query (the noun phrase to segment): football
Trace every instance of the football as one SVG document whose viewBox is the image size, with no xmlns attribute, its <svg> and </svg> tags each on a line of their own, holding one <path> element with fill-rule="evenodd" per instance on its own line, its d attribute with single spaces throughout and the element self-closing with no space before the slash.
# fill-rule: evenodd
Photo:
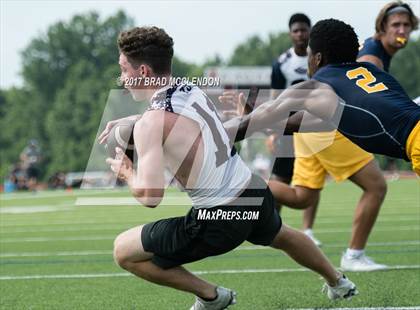
<svg viewBox="0 0 420 310">
<path fill-rule="evenodd" d="M 124 120 L 114 126 L 111 130 L 107 139 L 106 144 L 106 148 L 108 152 L 109 157 L 114 158 L 116 155 L 115 148 L 118 147 L 122 149 L 132 162 L 134 158 L 134 142 L 133 133 L 134 127 L 136 120 L 127 121 L 129 120 Z"/>
</svg>

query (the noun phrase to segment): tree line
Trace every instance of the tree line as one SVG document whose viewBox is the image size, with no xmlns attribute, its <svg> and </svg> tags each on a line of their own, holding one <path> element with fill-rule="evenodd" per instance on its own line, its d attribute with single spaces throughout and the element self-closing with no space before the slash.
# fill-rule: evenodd
<svg viewBox="0 0 420 310">
<path fill-rule="evenodd" d="M 33 39 L 21 53 L 23 86 L 0 90 L 0 158 L 1 162 L 0 177 L 3 179 L 12 164 L 18 160 L 20 154 L 30 139 L 37 139 L 41 145 L 43 157 L 42 165 L 43 177 L 47 177 L 58 171 L 84 171 L 110 89 L 117 88 L 115 81 L 119 74 L 118 57 L 116 39 L 119 32 L 134 26 L 134 20 L 121 10 L 114 15 L 104 20 L 95 12 L 74 16 L 69 22 L 58 22 L 48 27 L 47 31 Z M 287 32 L 270 33 L 267 38 L 252 36 L 236 47 L 229 59 L 223 59 L 217 55 L 201 64 L 187 62 L 175 56 L 173 62 L 173 76 L 201 76 L 207 66 L 224 65 L 246 66 L 251 65 L 269 65 L 277 56 L 291 45 Z M 411 97 L 420 96 L 420 78 L 412 72 L 420 72 L 420 38 L 416 38 L 396 56 L 391 67 L 391 72 L 401 83 Z"/>
</svg>

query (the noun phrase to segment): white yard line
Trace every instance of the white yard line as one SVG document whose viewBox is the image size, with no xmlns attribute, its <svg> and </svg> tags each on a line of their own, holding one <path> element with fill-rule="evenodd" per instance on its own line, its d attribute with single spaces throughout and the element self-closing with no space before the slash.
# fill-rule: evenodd
<svg viewBox="0 0 420 310">
<path fill-rule="evenodd" d="M 107 231 L 124 230 L 128 230 L 127 224 L 118 224 L 112 223 L 112 225 L 102 223 L 94 226 L 80 227 L 56 227 L 58 228 L 50 227 L 44 227 L 28 229 L 17 229 L 6 231 L 0 226 L 0 233 L 3 237 L 7 234 L 32 233 L 51 232 L 67 232 L 78 231 L 76 232 L 85 231 Z M 141 222 L 134 224 L 130 224 L 133 226 L 144 224 Z M 49 225 L 51 224 L 46 224 Z"/>
<path fill-rule="evenodd" d="M 126 193 L 128 190 L 120 189 L 109 190 L 80 190 L 66 191 L 62 190 L 52 191 L 43 191 L 34 193 L 30 192 L 24 193 L 9 193 L 0 195 L 0 201 L 15 200 L 13 199 L 20 200 L 24 200 L 28 199 L 35 200 L 33 199 L 56 198 L 61 197 L 72 198 L 76 198 L 79 196 L 89 196 L 97 194 L 113 194 Z"/>
<path fill-rule="evenodd" d="M 135 198 L 131 197 L 84 197 L 82 198 L 77 198 L 75 204 L 77 206 L 120 206 L 118 205 L 131 206 L 131 205 L 136 206 L 140 204 Z M 166 197 L 160 204 L 160 206 L 166 206 L 170 205 L 179 206 L 187 206 L 191 204 L 191 200 L 186 196 L 181 196 L 177 197 Z"/>
<path fill-rule="evenodd" d="M 41 257 L 64 256 L 83 256 L 106 255 L 111 255 L 113 250 L 87 250 L 85 251 L 71 251 L 49 252 L 18 252 L 0 253 L 0 258 L 19 257 Z M 420 240 L 411 240 L 413 241 L 391 242 L 372 242 L 367 245 L 370 247 L 395 246 L 413 246 L 420 245 Z M 234 251 L 267 250 L 275 250 L 270 247 L 251 245 L 249 246 L 240 246 L 234 249 Z M 325 244 L 323 248 L 344 248 L 348 245 L 337 243 L 333 243 L 331 244 Z"/>
<path fill-rule="evenodd" d="M 6 231 L 7 227 L 15 228 L 15 226 L 0 226 L 0 232 L 3 236 L 6 234 L 42 232 L 58 232 L 81 231 L 112 231 L 121 229 L 124 230 L 130 225 L 134 226 L 142 224 L 147 222 L 140 221 L 135 224 L 131 224 L 123 223 L 116 225 L 112 225 L 101 223 L 89 223 L 90 227 L 75 227 L 73 225 L 81 225 L 78 223 L 72 223 L 73 227 L 58 227 L 57 228 L 51 227 L 34 228 L 30 229 L 26 228 L 7 230 Z M 400 217 L 380 218 L 376 223 L 377 226 L 383 223 L 391 223 L 414 222 L 420 222 L 418 218 L 411 216 L 406 217 Z M 337 223 L 350 224 L 348 219 L 343 220 L 323 218 L 325 219 L 317 219 L 317 224 L 333 224 Z M 287 224 L 291 225 L 300 223 L 300 219 L 295 221 L 287 221 Z M 62 225 L 69 225 L 71 224 L 66 222 Z M 47 226 L 52 225 L 49 223 L 42 226 Z M 53 225 L 55 226 L 60 225 L 59 223 Z M 110 224 L 118 224 L 114 222 Z M 314 231 L 317 233 L 317 230 Z"/>
<path fill-rule="evenodd" d="M 76 199 L 75 206 L 117 206 L 121 205 L 130 206 L 138 206 L 139 202 L 135 198 L 131 197 L 82 197 Z M 191 205 L 191 199 L 187 196 L 169 196 L 164 198 L 160 205 L 163 206 L 187 206 Z M 394 203 L 404 203 L 407 209 L 407 205 L 411 203 L 415 206 L 420 201 L 417 199 L 405 199 L 401 200 L 395 200 Z M 349 201 L 345 202 L 340 200 L 340 204 L 349 204 L 354 203 Z M 332 203 L 328 204 L 325 204 L 326 207 L 331 206 L 336 206 L 336 203 Z M 328 210 L 343 210 L 343 208 L 328 208 Z M 392 200 L 387 200 L 387 203 L 392 203 Z"/>
<path fill-rule="evenodd" d="M 105 188 L 103 189 L 77 189 L 70 191 L 62 190 L 44 191 L 40 191 L 35 193 L 29 192 L 6 193 L 0 194 L 0 201 L 27 199 L 47 198 L 66 197 L 70 197 L 89 196 L 103 194 L 109 195 L 110 194 L 115 194 L 128 193 L 129 192 L 128 188 L 111 188 L 107 189 Z M 392 199 L 391 197 L 386 200 L 392 202 L 399 202 L 403 201 L 412 200 L 413 199 Z M 171 191 L 166 194 L 168 196 L 179 196 L 179 193 L 175 191 Z M 347 199 L 342 201 L 345 203 L 350 203 L 355 200 Z M 104 198 L 108 196 L 103 196 L 100 198 Z M 131 197 L 128 194 L 127 197 Z"/>
<path fill-rule="evenodd" d="M 7 230 L 8 228 L 25 227 L 54 226 L 63 226 L 70 225 L 68 226 L 81 225 L 100 225 L 109 224 L 132 225 L 129 223 L 136 223 L 140 224 L 144 222 L 150 222 L 157 219 L 150 214 L 147 219 L 139 214 L 137 218 L 142 220 L 135 221 L 136 217 L 131 221 L 122 220 L 121 222 L 116 222 L 109 216 L 98 216 L 92 215 L 92 220 L 86 220 L 86 216 L 82 218 L 83 217 L 72 218 L 69 212 L 69 215 L 66 221 L 41 221 L 43 222 L 35 221 L 9 220 L 0 217 L 0 230 Z M 408 221 L 412 221 L 416 222 L 420 221 L 420 213 L 412 213 L 401 215 L 401 213 L 397 213 L 393 214 L 381 214 L 378 220 L 378 225 L 385 223 L 395 223 Z M 342 214 L 339 216 L 329 216 L 325 215 L 320 217 L 317 221 L 318 224 L 332 224 L 336 223 L 351 224 L 349 220 L 354 214 L 350 213 L 348 214 Z M 283 216 L 283 222 L 290 224 L 299 224 L 301 221 L 301 216 Z M 127 213 L 136 216 L 136 214 L 132 214 L 126 211 L 123 211 L 119 214 Z M 182 215 L 185 213 L 180 213 L 177 215 Z M 343 221 L 342 218 L 346 218 Z"/>
<path fill-rule="evenodd" d="M 34 212 L 25 212 L 26 209 L 41 207 L 47 207 L 56 208 L 57 213 L 68 207 L 69 211 L 78 212 L 82 211 L 95 212 L 95 210 L 107 211 L 114 207 L 110 205 L 94 206 L 78 206 L 71 202 L 66 202 L 54 204 L 43 204 L 17 205 L 5 205 L 0 202 L 0 213 L 5 214 L 1 222 L 3 224 L 7 223 L 12 225 L 17 224 L 31 225 L 35 222 L 25 219 L 25 213 L 36 213 Z M 391 210 L 385 210 L 381 212 L 379 220 L 388 218 L 391 219 L 395 217 L 400 218 L 415 217 L 419 218 L 420 214 L 420 199 L 415 206 L 404 206 L 404 212 Z M 343 208 L 331 208 L 323 205 L 325 211 L 319 215 L 319 220 L 323 220 L 334 223 L 336 219 L 351 217 L 354 213 L 353 209 Z M 123 214 L 135 214 L 140 212 L 144 207 L 140 205 L 114 205 L 119 208 L 118 213 Z M 166 211 L 170 210 L 181 213 L 178 215 L 184 215 L 191 208 L 191 204 L 181 204 L 177 205 L 171 204 L 167 204 L 162 206 Z M 294 220 L 298 221 L 302 218 L 301 213 L 298 212 L 284 213 L 282 217 L 288 221 Z M 109 214 L 99 215 L 95 213 L 93 216 L 96 219 L 109 219 Z M 83 219 L 77 213 L 69 213 L 69 219 L 72 219 L 74 214 L 76 219 Z M 39 222 L 34 224 L 43 224 L 39 220 L 41 213 L 35 221 Z M 399 204 L 404 204 L 407 202 L 402 202 Z M 71 224 L 70 221 L 65 223 Z"/>
<path fill-rule="evenodd" d="M 61 205 L 56 206 L 52 205 L 42 205 L 40 206 L 30 206 L 20 207 L 22 206 L 16 207 L 4 207 L 0 208 L 0 214 L 25 214 L 40 213 L 51 212 L 74 211 L 74 207 L 70 205 L 65 205 L 67 206 Z"/>
<path fill-rule="evenodd" d="M 420 245 L 420 240 L 412 240 L 412 241 L 390 242 L 369 242 L 367 246 L 369 247 L 373 247 L 394 246 L 411 246 Z M 251 245 L 249 246 L 241 246 L 234 249 L 235 250 L 256 250 L 273 249 L 270 247 L 254 245 Z M 328 244 L 323 244 L 322 248 L 346 248 L 349 244 L 333 243 L 330 244 L 326 243 Z M 1 253 L 0 256 L 1 258 Z"/>
<path fill-rule="evenodd" d="M 21 280 L 44 279 L 66 279 L 93 278 L 116 277 L 122 277 L 131 276 L 131 273 L 98 273 L 94 274 L 62 274 L 40 275 L 10 276 L 0 276 L 0 280 Z M 233 274 L 256 273 L 279 273 L 302 272 L 306 272 L 311 270 L 300 268 L 284 268 L 282 269 L 239 269 L 217 270 L 212 270 L 194 271 L 193 273 L 197 275 L 210 274 Z M 388 270 L 416 269 L 420 269 L 420 265 L 398 265 L 394 266 L 390 266 Z M 382 272 L 387 272 L 385 271 L 379 271 Z"/>
<path fill-rule="evenodd" d="M 111 240 L 115 239 L 116 236 L 112 235 L 113 236 L 84 236 L 64 237 L 52 238 L 46 237 L 42 237 L 20 238 L 14 238 L 0 239 L 0 243 L 9 243 L 30 242 L 45 242 L 66 241 L 80 241 L 101 240 Z"/>
<path fill-rule="evenodd" d="M 102 255 L 112 255 L 112 251 L 110 250 L 99 250 L 97 251 L 73 251 L 51 252 L 33 252 L 11 253 L 0 253 L 0 258 L 19 257 L 42 257 L 63 256 L 81 256 Z"/>
<path fill-rule="evenodd" d="M 115 235 L 106 236 L 100 235 L 102 236 L 80 236 L 56 237 L 58 238 L 50 237 L 42 237 L 20 238 L 0 238 L 0 243 L 7 243 L 30 242 L 43 242 L 66 241 L 77 241 L 100 240 L 111 240 L 115 239 Z M 420 226 L 416 225 L 417 226 L 411 226 L 389 227 L 379 227 L 375 228 L 375 233 L 380 231 L 384 232 L 407 231 L 420 231 Z M 316 231 L 316 235 L 325 234 L 344 233 L 348 233 L 352 230 L 348 229 L 320 229 Z"/>
<path fill-rule="evenodd" d="M 0 222 L 0 229 L 4 230 L 8 227 L 35 227 L 44 226 L 42 227 L 49 226 L 64 226 L 68 225 L 72 226 L 77 225 L 95 225 L 118 224 L 122 224 L 131 225 L 127 222 L 115 222 L 115 220 L 111 221 L 104 221 L 92 220 L 88 221 L 84 220 L 85 221 L 78 221 L 81 219 L 75 219 L 71 222 L 66 221 L 64 222 L 50 222 L 46 221 L 38 223 L 31 222 L 25 223 L 21 221 L 4 221 Z M 144 220 L 142 217 L 142 221 L 134 221 L 133 219 L 133 223 L 140 223 Z M 4 224 L 7 223 L 7 225 Z"/>
</svg>

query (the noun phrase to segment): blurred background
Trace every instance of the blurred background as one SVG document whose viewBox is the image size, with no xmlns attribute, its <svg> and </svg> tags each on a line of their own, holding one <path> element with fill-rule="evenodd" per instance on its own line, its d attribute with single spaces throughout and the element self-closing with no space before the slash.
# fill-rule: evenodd
<svg viewBox="0 0 420 310">
<path fill-rule="evenodd" d="M 291 45 L 288 33 L 288 19 L 291 14 L 301 12 L 307 14 L 314 24 L 321 19 L 334 17 L 346 21 L 354 27 L 361 41 L 373 34 L 376 14 L 387 1 L 215 1 L 178 1 L 174 2 L 154 1 L 2 1 L 0 8 L 1 17 L 0 108 L 0 169 L 1 191 L 32 190 L 47 188 L 62 188 L 79 185 L 80 173 L 85 171 L 95 143 L 95 138 L 103 122 L 104 111 L 112 90 L 119 89 L 115 81 L 119 75 L 118 54 L 116 39 L 119 32 L 133 26 L 154 25 L 164 28 L 175 40 L 174 76 L 186 77 L 215 76 L 221 78 L 221 87 L 260 88 L 270 88 L 271 62 Z M 420 45 L 419 30 L 412 33 L 408 46 L 396 55 L 390 71 L 401 83 L 412 99 L 420 95 Z M 267 151 L 262 142 L 250 145 L 251 150 L 244 155 L 257 171 L 267 169 Z M 420 1 L 407 1 L 418 16 L 420 11 Z M 397 161 L 397 170 L 410 170 L 410 165 L 403 161 Z M 233 76 L 241 85 L 230 81 Z M 383 164 L 383 159 L 378 155 L 379 162 Z"/>
</svg>

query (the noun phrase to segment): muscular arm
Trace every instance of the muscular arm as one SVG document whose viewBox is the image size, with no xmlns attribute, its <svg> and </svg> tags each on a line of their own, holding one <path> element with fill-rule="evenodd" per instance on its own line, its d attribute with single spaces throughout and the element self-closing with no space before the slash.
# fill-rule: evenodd
<svg viewBox="0 0 420 310">
<path fill-rule="evenodd" d="M 379 58 L 373 55 L 363 55 L 357 59 L 357 62 L 367 62 L 371 63 L 375 65 L 382 70 L 384 69 L 382 60 Z"/>
<path fill-rule="evenodd" d="M 164 111 L 150 111 L 145 113 L 141 120 L 136 123 L 134 130 L 134 141 L 137 153 L 139 156 L 137 170 L 134 174 L 133 178 L 128 184 L 135 198 L 144 205 L 150 207 L 156 207 L 162 200 L 164 193 L 164 160 L 162 143 L 163 139 Z"/>
<path fill-rule="evenodd" d="M 307 112 L 303 111 L 299 111 L 293 115 L 287 120 L 282 122 L 287 122 L 285 128 L 285 134 L 291 134 L 295 132 L 318 132 L 331 131 L 337 128 L 330 122 L 322 119 Z"/>
<path fill-rule="evenodd" d="M 235 141 L 241 141 L 255 132 L 269 128 L 282 133 L 286 130 L 289 132 L 300 131 L 312 132 L 313 131 L 328 131 L 335 128 L 330 122 L 333 118 L 338 105 L 338 98 L 331 88 L 327 85 L 316 81 L 310 80 L 295 85 L 285 90 L 274 100 L 269 101 L 261 105 L 248 115 L 237 117 L 230 120 L 224 124 L 231 138 L 236 134 Z M 289 118 L 291 111 L 302 111 L 295 114 Z M 303 127 L 301 125 L 301 120 L 304 115 Z M 303 115 L 303 111 L 308 112 Z"/>
</svg>

